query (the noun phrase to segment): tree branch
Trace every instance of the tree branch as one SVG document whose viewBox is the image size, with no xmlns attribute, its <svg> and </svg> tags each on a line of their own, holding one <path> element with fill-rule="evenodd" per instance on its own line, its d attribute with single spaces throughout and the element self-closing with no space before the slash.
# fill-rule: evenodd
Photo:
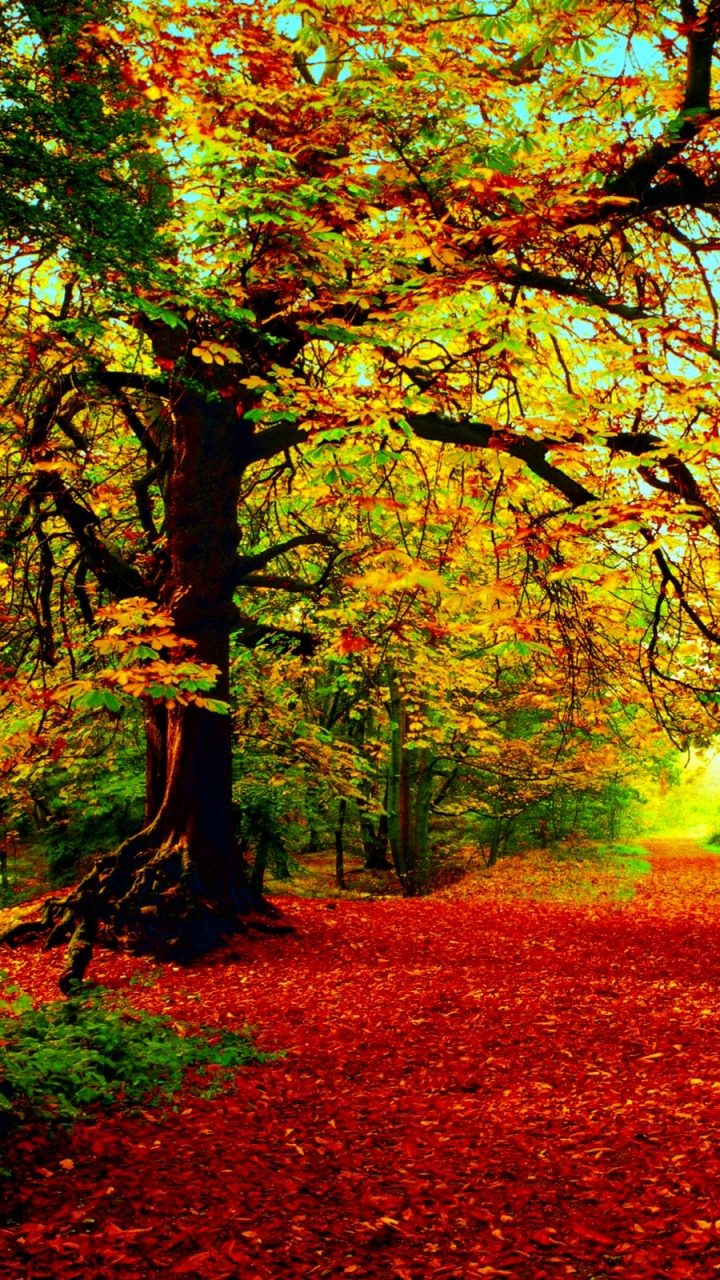
<svg viewBox="0 0 720 1280">
<path fill-rule="evenodd" d="M 574 281 L 563 276 L 550 275 L 542 272 L 518 269 L 506 273 L 507 283 L 517 286 L 546 291 L 554 294 L 583 300 L 608 312 L 629 320 L 657 319 L 655 315 L 644 308 L 617 301 L 611 298 L 600 289 Z"/>
<path fill-rule="evenodd" d="M 652 554 L 660 570 L 664 590 L 660 595 L 664 599 L 668 583 L 672 585 L 681 610 L 685 612 L 704 637 L 713 644 L 720 644 L 720 633 L 713 628 L 708 626 L 688 600 L 681 581 L 674 569 L 667 560 L 661 549 L 655 548 Z M 642 530 L 644 536 L 648 539 L 652 539 L 652 533 L 648 530 Z"/>
<path fill-rule="evenodd" d="M 547 460 L 548 450 L 559 447 L 561 442 L 518 436 L 514 437 L 505 435 L 489 424 L 473 422 L 465 418 L 458 422 L 439 414 L 408 414 L 407 421 L 418 438 L 454 444 L 482 448 L 491 448 L 518 458 L 525 463 L 531 471 L 565 496 L 574 508 L 597 500 L 597 496 L 578 481 Z"/>
<path fill-rule="evenodd" d="M 245 585 L 242 581 L 247 575 L 263 568 L 272 561 L 300 546 L 311 545 L 320 545 L 332 548 L 337 551 L 337 543 L 328 535 L 321 532 L 311 532 L 294 536 L 284 542 L 271 547 L 252 555 L 238 556 L 236 563 L 236 570 L 235 585 Z"/>
<path fill-rule="evenodd" d="M 687 53 L 685 86 L 682 104 L 678 116 L 679 123 L 674 134 L 666 134 L 656 141 L 620 173 L 607 179 L 604 190 L 615 196 L 636 198 L 644 205 L 652 193 L 650 189 L 655 178 L 668 163 L 680 155 L 685 148 L 698 134 L 708 119 L 716 117 L 718 112 L 710 108 L 712 65 L 715 45 L 720 28 L 720 0 L 710 0 L 703 17 L 699 19 L 695 4 L 686 0 L 682 0 L 681 9 L 687 32 Z"/>
<path fill-rule="evenodd" d="M 63 519 L 84 552 L 85 562 L 96 578 L 101 587 L 106 588 L 119 598 L 124 598 L 147 594 L 141 574 L 134 567 L 111 550 L 103 541 L 97 532 L 98 518 L 90 509 L 75 499 L 63 480 L 56 472 L 42 471 L 33 488 L 39 498 L 50 498 L 58 515 Z"/>
<path fill-rule="evenodd" d="M 159 466 L 150 467 L 141 477 L 132 480 L 131 486 L 135 494 L 136 502 L 139 518 L 148 539 L 148 543 L 152 545 L 157 542 L 160 536 L 153 520 L 152 502 L 149 493 L 150 485 L 158 479 Z"/>
<path fill-rule="evenodd" d="M 273 640 L 281 648 L 295 652 L 305 657 L 313 656 L 318 644 L 318 639 L 307 631 L 289 629 L 258 622 L 253 618 L 238 611 L 233 631 L 239 643 L 247 648 L 253 649 L 266 640 Z"/>
<path fill-rule="evenodd" d="M 242 588 L 271 588 L 298 594 L 309 594 L 322 586 L 328 574 L 324 573 L 322 577 L 315 584 L 298 578 L 285 577 L 277 575 L 248 574 L 238 585 Z"/>
<path fill-rule="evenodd" d="M 243 449 L 243 460 L 246 466 L 256 461 L 267 460 L 293 447 L 303 443 L 308 439 L 309 433 L 306 429 L 299 427 L 294 423 L 288 421 L 277 423 L 250 437 Z"/>
<path fill-rule="evenodd" d="M 119 391 L 117 399 L 128 424 L 138 440 L 145 449 L 151 461 L 155 464 L 161 463 L 164 458 L 164 451 L 155 439 L 148 426 L 140 417 L 123 387 Z"/>
</svg>

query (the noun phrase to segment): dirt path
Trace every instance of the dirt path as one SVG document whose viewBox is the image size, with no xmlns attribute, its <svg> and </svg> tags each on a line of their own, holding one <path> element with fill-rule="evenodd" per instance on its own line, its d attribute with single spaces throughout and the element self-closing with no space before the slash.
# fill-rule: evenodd
<svg viewBox="0 0 720 1280">
<path fill-rule="evenodd" d="M 287 1049 L 285 1062 L 247 1070 L 237 1093 L 208 1103 L 186 1098 L 162 1125 L 151 1115 L 83 1125 L 63 1145 L 17 1151 L 15 1180 L 6 1194 L 13 1220 L 1 1237 L 0 1265 L 13 1277 L 148 1278 L 166 1274 L 244 1280 L 290 1280 L 296 1276 L 398 1278 L 506 1276 L 527 1280 L 544 1277 L 708 1277 L 720 1274 L 720 954 L 720 861 L 687 844 L 654 841 L 649 847 L 653 868 L 631 903 L 585 907 L 494 899 L 355 902 L 282 901 L 296 935 L 237 942 L 212 960 L 178 972 L 104 953 L 93 966 L 95 980 L 123 988 L 133 972 L 158 977 L 154 986 L 133 988 L 134 1002 L 190 1021 L 257 1025 L 260 1047 Z M 50 993 L 55 959 L 32 952 L 10 958 L 24 970 L 24 985 Z"/>
</svg>

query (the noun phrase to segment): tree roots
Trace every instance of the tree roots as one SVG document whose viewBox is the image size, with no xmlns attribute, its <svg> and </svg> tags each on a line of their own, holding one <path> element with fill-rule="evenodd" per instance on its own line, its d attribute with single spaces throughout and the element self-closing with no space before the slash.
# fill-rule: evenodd
<svg viewBox="0 0 720 1280">
<path fill-rule="evenodd" d="M 45 936 L 45 949 L 68 943 L 66 964 L 59 981 L 60 989 L 67 994 L 74 981 L 81 981 L 91 960 L 96 941 L 137 954 L 149 954 L 183 964 L 211 950 L 227 937 L 256 928 L 269 932 L 290 932 L 287 927 L 267 924 L 267 917 L 279 914 L 239 878 L 231 907 L 224 907 L 205 893 L 182 845 L 168 843 L 152 849 L 149 832 L 140 832 L 111 854 L 99 858 L 88 874 L 66 897 L 45 900 L 41 917 L 15 925 L 0 938 L 7 945 L 14 946 Z"/>
</svg>

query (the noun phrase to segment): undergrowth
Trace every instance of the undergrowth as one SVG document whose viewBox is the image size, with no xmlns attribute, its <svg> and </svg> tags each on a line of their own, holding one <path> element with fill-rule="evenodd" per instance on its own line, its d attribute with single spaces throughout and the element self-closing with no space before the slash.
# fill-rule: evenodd
<svg viewBox="0 0 720 1280">
<path fill-rule="evenodd" d="M 640 846 L 615 842 L 568 842 L 550 849 L 537 851 L 519 860 L 513 882 L 512 892 L 514 896 L 591 905 L 597 901 L 629 901 L 635 896 L 639 880 L 652 870 L 645 850 Z"/>
<path fill-rule="evenodd" d="M 250 1063 L 276 1060 L 278 1055 L 258 1052 L 248 1032 L 238 1033 L 226 1029 L 204 1028 L 194 1034 L 164 1017 L 132 1008 L 122 998 L 102 988 L 77 988 L 70 997 L 35 1009 L 29 996 L 7 982 L 3 972 L 4 991 L 0 996 L 0 1127 L 6 1133 L 25 1121 L 38 1120 L 68 1124 L 92 1110 L 172 1099 L 186 1079 L 206 1098 L 231 1085 L 238 1070 Z"/>
</svg>

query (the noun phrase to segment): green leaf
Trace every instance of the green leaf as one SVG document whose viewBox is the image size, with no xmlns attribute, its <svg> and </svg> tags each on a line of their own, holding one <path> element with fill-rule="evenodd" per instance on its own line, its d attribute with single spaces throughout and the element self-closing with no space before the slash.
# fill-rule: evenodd
<svg viewBox="0 0 720 1280">
<path fill-rule="evenodd" d="M 161 321 L 171 328 L 179 327 L 186 328 L 185 323 L 177 313 L 154 303 L 144 298 L 136 297 L 134 301 L 137 309 L 142 311 L 148 318 Z"/>
<path fill-rule="evenodd" d="M 206 698 L 204 702 L 205 709 L 209 710 L 216 713 L 225 715 L 229 714 L 230 708 L 228 703 L 220 699 Z"/>
<path fill-rule="evenodd" d="M 122 707 L 122 701 L 108 689 L 93 689 L 77 695 L 73 700 L 74 705 L 80 709 L 93 709 L 104 708 L 117 713 Z"/>
</svg>

